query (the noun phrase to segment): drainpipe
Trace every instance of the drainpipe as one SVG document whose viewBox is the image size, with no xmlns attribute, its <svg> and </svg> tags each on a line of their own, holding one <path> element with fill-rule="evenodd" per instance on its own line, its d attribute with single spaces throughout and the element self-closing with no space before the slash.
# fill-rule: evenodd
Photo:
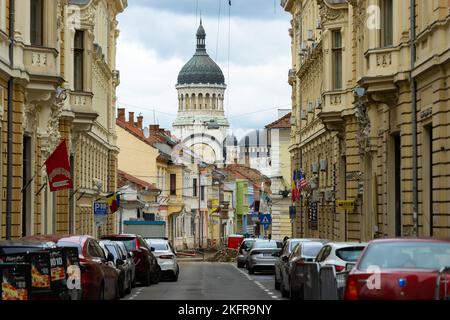
<svg viewBox="0 0 450 320">
<path fill-rule="evenodd" d="M 412 102 L 411 106 L 412 110 L 412 133 L 413 163 L 412 173 L 413 179 L 413 235 L 418 236 L 418 171 L 417 138 L 417 85 L 412 73 L 414 69 L 415 65 L 416 53 L 416 47 L 415 43 L 416 37 L 416 29 L 415 31 L 416 23 L 416 9 L 415 11 L 416 0 L 410 0 L 410 26 L 411 32 L 410 49 L 411 57 L 410 55 L 411 63 L 410 79 L 411 89 L 411 98 Z"/>
<path fill-rule="evenodd" d="M 13 173 L 13 167 L 12 163 L 13 159 L 13 93 L 14 77 L 11 76 L 8 81 L 8 107 L 7 118 L 8 116 L 7 125 L 7 184 L 6 207 L 6 239 L 11 240 L 12 204 Z M 14 67 L 14 40 L 15 18 L 15 0 L 10 0 L 9 13 L 9 52 L 10 66 L 11 72 Z"/>
</svg>

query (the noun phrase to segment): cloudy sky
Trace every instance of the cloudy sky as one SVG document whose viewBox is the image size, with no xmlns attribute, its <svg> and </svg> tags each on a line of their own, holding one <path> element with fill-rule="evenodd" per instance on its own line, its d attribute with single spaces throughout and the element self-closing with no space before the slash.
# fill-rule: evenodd
<svg viewBox="0 0 450 320">
<path fill-rule="evenodd" d="M 117 68 L 121 71 L 121 84 L 118 90 L 119 106 L 144 115 L 144 123 L 148 125 L 156 120 L 160 125 L 169 128 L 176 116 L 177 108 L 177 93 L 175 87 L 179 70 L 194 54 L 196 40 L 195 36 L 201 11 L 204 26 L 207 33 L 207 51 L 223 70 L 228 86 L 226 101 L 228 116 L 234 131 L 261 128 L 277 118 L 277 108 L 290 108 L 290 88 L 287 82 L 287 75 L 290 63 L 289 15 L 281 10 L 278 0 L 232 0 L 231 12 L 230 55 L 230 62 L 228 70 L 229 0 L 128 0 L 129 6 L 119 17 L 119 27 L 121 31 L 118 46 Z"/>
</svg>

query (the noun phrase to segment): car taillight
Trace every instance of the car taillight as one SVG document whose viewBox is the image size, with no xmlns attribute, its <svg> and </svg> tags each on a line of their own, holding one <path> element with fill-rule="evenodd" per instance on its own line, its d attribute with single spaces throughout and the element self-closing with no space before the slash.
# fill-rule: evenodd
<svg viewBox="0 0 450 320">
<path fill-rule="evenodd" d="M 335 268 L 336 272 L 340 272 L 344 271 L 345 267 L 344 266 L 336 265 L 335 264 Z"/>
<path fill-rule="evenodd" d="M 347 300 L 357 300 L 358 298 L 358 288 L 357 281 L 355 278 L 351 277 L 349 278 L 348 278 L 345 290 L 345 294 L 344 299 Z"/>
<path fill-rule="evenodd" d="M 162 255 L 158 257 L 161 259 L 173 259 L 174 256 L 172 255 Z"/>
</svg>

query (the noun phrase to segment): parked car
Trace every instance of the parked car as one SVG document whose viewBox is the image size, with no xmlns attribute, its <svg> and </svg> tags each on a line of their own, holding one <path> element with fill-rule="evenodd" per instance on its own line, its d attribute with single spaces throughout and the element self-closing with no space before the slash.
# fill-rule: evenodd
<svg viewBox="0 0 450 320">
<path fill-rule="evenodd" d="M 281 249 L 282 245 L 282 241 L 268 240 L 258 240 L 253 243 L 248 253 L 247 257 L 246 266 L 249 274 L 253 274 L 257 271 L 264 270 L 274 270 L 277 257 L 274 254 L 278 253 Z"/>
<path fill-rule="evenodd" d="M 366 243 L 350 242 L 329 242 L 321 249 L 316 258 L 316 262 L 318 262 L 320 266 L 329 265 L 333 265 L 337 273 L 345 271 L 346 265 L 352 263 L 356 263 L 360 256 L 363 251 L 367 245 Z"/>
<path fill-rule="evenodd" d="M 177 261 L 177 255 L 175 250 L 171 244 L 168 240 L 158 239 L 146 239 L 149 246 L 154 249 L 153 253 L 156 257 L 159 265 L 162 271 L 162 275 L 169 278 L 172 281 L 176 282 L 178 279 L 180 270 Z"/>
<path fill-rule="evenodd" d="M 131 276 L 132 284 L 132 288 L 136 287 L 136 268 L 132 252 L 128 252 L 124 243 L 119 241 L 114 242 L 120 247 L 122 254 L 122 258 L 125 262 L 125 259 L 130 266 Z"/>
<path fill-rule="evenodd" d="M 283 297 L 290 297 L 291 299 L 302 298 L 304 277 L 303 276 L 303 271 L 298 268 L 306 262 L 313 262 L 319 252 L 327 241 L 328 240 L 313 240 L 311 241 L 299 242 L 295 247 L 288 258 L 284 260 L 287 262 L 281 270 L 280 286 L 280 290 Z"/>
<path fill-rule="evenodd" d="M 67 268 L 61 260 L 61 265 L 65 268 L 64 272 L 63 279 L 57 281 L 58 285 L 56 286 L 51 276 L 50 255 L 46 259 L 42 256 L 37 257 L 32 263 L 31 258 L 28 254 L 53 250 L 58 248 L 54 242 L 44 241 L 18 240 L 0 241 L 0 262 L 5 262 L 30 263 L 30 268 L 29 270 L 31 278 L 31 291 L 27 298 L 30 300 L 63 300 L 80 299 L 79 291 L 74 296 L 68 288 L 66 283 L 67 273 Z"/>
<path fill-rule="evenodd" d="M 132 288 L 131 267 L 126 259 L 124 259 L 123 255 L 119 246 L 117 243 L 109 240 L 101 240 L 100 243 L 104 249 L 107 253 L 111 253 L 114 257 L 114 261 L 111 262 L 112 266 L 117 270 L 119 278 L 119 294 L 122 299 L 125 295 L 131 293 Z"/>
<path fill-rule="evenodd" d="M 435 298 L 435 291 L 437 287 L 437 280 L 440 270 L 446 267 L 450 267 L 450 240 L 411 238 L 399 238 L 395 239 L 385 239 L 371 241 L 363 252 L 360 259 L 347 278 L 344 300 L 372 300 L 376 299 L 385 300 L 431 300 Z M 443 281 L 439 284 L 440 288 L 439 297 L 449 299 L 450 296 L 444 297 L 445 286 L 450 291 L 448 281 Z"/>
<path fill-rule="evenodd" d="M 132 234 L 123 234 L 119 235 L 112 235 L 101 237 L 102 240 L 107 240 L 123 242 L 127 249 L 127 251 L 132 253 L 136 268 L 136 278 L 145 286 L 158 283 L 161 276 L 161 269 L 157 262 L 157 260 L 147 243 L 140 235 Z"/>
<path fill-rule="evenodd" d="M 74 247 L 78 249 L 81 272 L 81 276 L 82 296 L 84 300 L 113 300 L 119 298 L 119 279 L 117 271 L 109 265 L 108 261 L 114 261 L 114 258 L 111 254 L 106 256 L 98 241 L 91 236 L 83 235 L 41 235 L 37 236 L 26 237 L 25 240 L 38 240 L 55 242 L 60 247 Z"/>
<path fill-rule="evenodd" d="M 284 244 L 280 252 L 276 255 L 277 257 L 275 264 L 275 278 L 274 276 L 275 284 L 275 289 L 278 290 L 280 289 L 281 281 L 281 273 L 283 268 L 287 268 L 287 264 L 289 263 L 289 257 L 295 246 L 301 242 L 306 241 L 311 241 L 311 239 L 292 238 L 294 239 L 288 239 Z"/>
<path fill-rule="evenodd" d="M 244 268 L 246 264 L 248 252 L 255 241 L 259 241 L 259 239 L 251 238 L 245 238 L 241 243 L 239 247 L 237 259 L 237 267 L 240 268 Z"/>
</svg>

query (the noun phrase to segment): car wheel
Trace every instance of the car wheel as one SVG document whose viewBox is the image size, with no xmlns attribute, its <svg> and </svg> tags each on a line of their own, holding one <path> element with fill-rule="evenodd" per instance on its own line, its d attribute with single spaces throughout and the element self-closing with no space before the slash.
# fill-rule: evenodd
<svg viewBox="0 0 450 320">
<path fill-rule="evenodd" d="M 289 293 L 285 288 L 284 282 L 285 281 L 281 280 L 280 287 L 281 294 L 283 298 L 287 298 L 289 297 Z"/>
<path fill-rule="evenodd" d="M 128 295 L 129 294 L 131 294 L 133 285 L 133 282 L 131 278 L 131 274 L 130 277 L 128 284 L 128 287 L 125 293 Z"/>
<path fill-rule="evenodd" d="M 240 262 L 237 262 L 237 268 L 243 268 L 244 266 L 244 264 Z"/>
<path fill-rule="evenodd" d="M 275 290 L 280 290 L 280 282 L 277 278 L 276 271 L 275 274 L 274 278 L 275 278 L 274 284 L 275 284 L 274 286 Z"/>
<path fill-rule="evenodd" d="M 174 274 L 171 279 L 172 282 L 177 282 L 178 280 L 179 275 L 179 271 L 175 272 L 174 273 Z"/>
<path fill-rule="evenodd" d="M 143 286 L 147 286 L 147 287 L 151 285 L 152 276 L 150 270 L 148 270 L 145 276 L 145 277 L 142 282 Z"/>
<path fill-rule="evenodd" d="M 119 297 L 122 298 L 125 296 L 124 279 L 122 278 L 120 278 L 118 282 L 119 293 Z"/>
</svg>

